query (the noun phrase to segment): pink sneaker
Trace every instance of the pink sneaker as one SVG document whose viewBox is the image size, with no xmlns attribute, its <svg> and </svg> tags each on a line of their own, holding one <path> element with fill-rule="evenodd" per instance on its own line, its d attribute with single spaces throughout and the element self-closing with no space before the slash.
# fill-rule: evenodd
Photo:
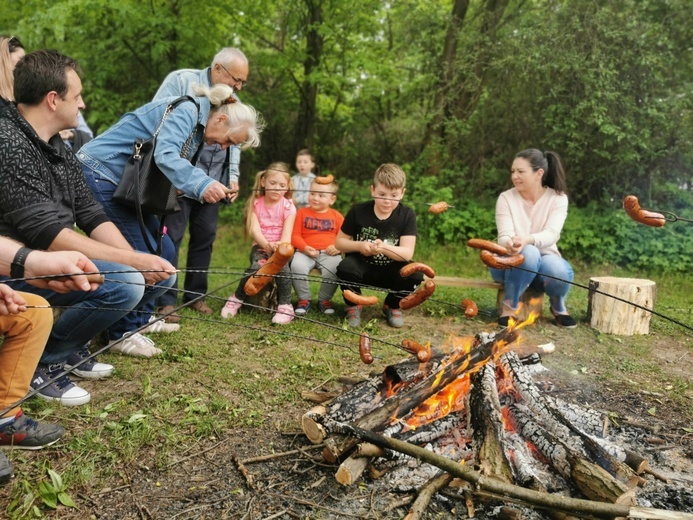
<svg viewBox="0 0 693 520">
<path fill-rule="evenodd" d="M 272 323 L 279 324 L 286 324 L 290 323 L 293 319 L 294 315 L 294 310 L 291 304 L 286 304 L 282 305 L 279 305 L 276 313 L 272 319 Z"/>
<path fill-rule="evenodd" d="M 221 318 L 232 318 L 236 316 L 243 303 L 242 301 L 238 299 L 235 295 L 231 295 L 227 300 L 224 306 L 221 311 Z"/>
</svg>

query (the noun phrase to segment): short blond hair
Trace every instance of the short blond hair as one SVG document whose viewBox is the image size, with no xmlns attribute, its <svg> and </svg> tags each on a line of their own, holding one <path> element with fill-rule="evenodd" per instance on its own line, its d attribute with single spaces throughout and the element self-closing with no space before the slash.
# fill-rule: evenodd
<svg viewBox="0 0 693 520">
<path fill-rule="evenodd" d="M 406 174 L 399 166 L 393 163 L 384 163 L 375 172 L 373 180 L 373 187 L 379 184 L 391 189 L 404 189 L 406 186 Z"/>
</svg>

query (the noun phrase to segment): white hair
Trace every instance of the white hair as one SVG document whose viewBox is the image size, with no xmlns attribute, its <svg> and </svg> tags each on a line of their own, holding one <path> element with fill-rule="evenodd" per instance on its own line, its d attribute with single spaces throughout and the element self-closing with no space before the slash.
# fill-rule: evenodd
<svg viewBox="0 0 693 520">
<path fill-rule="evenodd" d="M 217 63 L 228 66 L 235 62 L 240 62 L 248 65 L 248 60 L 244 53 L 240 49 L 229 47 L 224 48 L 216 54 L 212 62 L 211 67 L 214 67 Z"/>
<path fill-rule="evenodd" d="M 256 147 L 260 145 L 260 134 L 264 128 L 265 124 L 261 115 L 251 106 L 247 104 L 242 104 L 234 95 L 234 90 L 226 84 L 215 84 L 210 88 L 200 84 L 195 84 L 193 87 L 193 93 L 197 96 L 209 98 L 212 108 L 210 114 L 217 111 L 224 114 L 228 117 L 227 125 L 232 131 L 241 130 L 247 131 L 248 137 L 241 146 L 242 150 L 252 147 Z M 237 101 L 228 103 L 229 98 L 235 99 Z"/>
</svg>

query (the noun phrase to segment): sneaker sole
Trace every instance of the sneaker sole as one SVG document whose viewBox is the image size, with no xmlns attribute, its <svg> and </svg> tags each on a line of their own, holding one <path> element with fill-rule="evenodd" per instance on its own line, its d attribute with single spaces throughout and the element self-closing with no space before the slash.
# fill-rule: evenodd
<svg viewBox="0 0 693 520">
<path fill-rule="evenodd" d="M 95 371 L 85 371 L 78 369 L 72 369 L 73 367 L 68 365 L 64 365 L 67 370 L 71 370 L 70 374 L 84 379 L 100 379 L 110 377 L 114 373 L 114 369 L 109 370 Z"/>
<path fill-rule="evenodd" d="M 30 446 L 19 444 L 5 444 L 0 446 L 4 447 L 21 450 L 34 451 L 38 450 L 51 446 L 56 443 L 60 440 L 62 436 L 50 442 L 36 446 Z"/>
<path fill-rule="evenodd" d="M 295 312 L 295 315 L 299 316 L 303 316 L 308 312 L 306 311 L 302 311 L 297 309 Z"/>
<path fill-rule="evenodd" d="M 331 315 L 335 314 L 335 311 L 333 309 L 329 309 L 331 310 L 322 311 L 323 314 L 327 315 Z"/>
<path fill-rule="evenodd" d="M 78 406 L 89 403 L 91 399 L 91 394 L 88 393 L 86 396 L 71 398 L 67 399 L 63 398 L 56 398 L 44 395 L 40 393 L 37 393 L 34 395 L 48 401 L 57 402 L 65 406 Z"/>
</svg>

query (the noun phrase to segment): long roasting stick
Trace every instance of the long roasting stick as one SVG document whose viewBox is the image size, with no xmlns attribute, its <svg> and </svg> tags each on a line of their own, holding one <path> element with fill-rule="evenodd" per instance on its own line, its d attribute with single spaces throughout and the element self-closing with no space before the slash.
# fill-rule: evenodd
<svg viewBox="0 0 693 520">
<path fill-rule="evenodd" d="M 693 520 L 693 514 L 642 507 L 625 506 L 549 494 L 502 482 L 492 477 L 485 476 L 474 470 L 457 462 L 406 442 L 382 436 L 370 431 L 343 423 L 331 422 L 325 424 L 331 432 L 354 436 L 385 449 L 393 450 L 406 454 L 433 465 L 454 476 L 470 482 L 482 489 L 551 509 L 557 509 L 570 513 L 579 513 L 590 514 L 600 517 L 622 517 L 661 520 Z"/>
</svg>

